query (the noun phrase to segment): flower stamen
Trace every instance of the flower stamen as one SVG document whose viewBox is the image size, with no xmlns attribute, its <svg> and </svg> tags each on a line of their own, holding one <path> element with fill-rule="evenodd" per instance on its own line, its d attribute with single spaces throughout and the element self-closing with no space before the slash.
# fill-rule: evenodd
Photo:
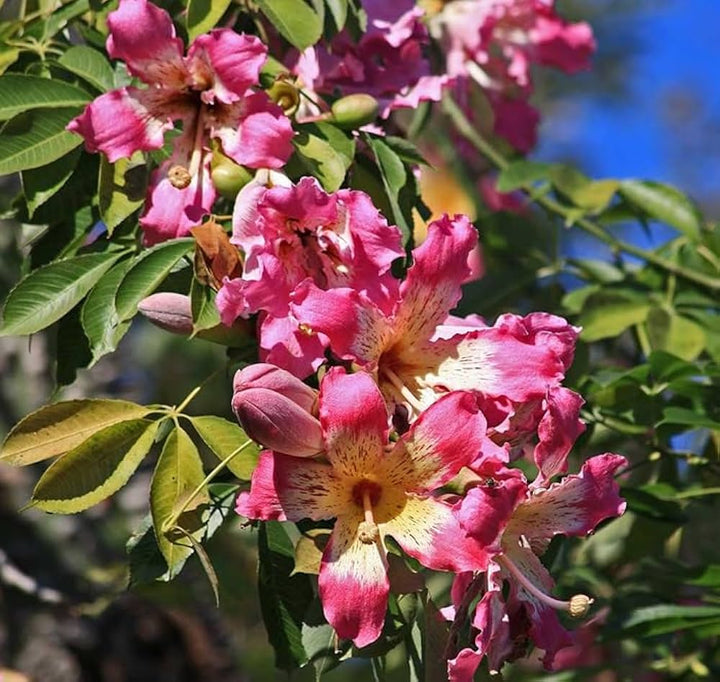
<svg viewBox="0 0 720 682">
<path fill-rule="evenodd" d="M 410 390 L 402 381 L 391 369 L 384 367 L 381 371 L 384 376 L 388 379 L 399 392 L 403 398 L 418 414 L 424 410 L 424 407 L 421 403 Z"/>
<path fill-rule="evenodd" d="M 379 536 L 379 529 L 374 520 L 372 503 L 371 498 L 371 490 L 365 487 L 362 494 L 362 500 L 364 512 L 364 520 L 359 524 L 358 531 L 358 537 L 363 544 L 372 544 L 378 540 Z"/>
<path fill-rule="evenodd" d="M 534 584 L 529 579 L 506 554 L 497 558 L 497 562 L 505 569 L 512 574 L 527 592 L 531 594 L 539 600 L 554 609 L 567 612 L 574 618 L 579 618 L 586 615 L 594 600 L 588 596 L 583 594 L 576 594 L 567 601 L 560 600 L 547 595 Z"/>
</svg>

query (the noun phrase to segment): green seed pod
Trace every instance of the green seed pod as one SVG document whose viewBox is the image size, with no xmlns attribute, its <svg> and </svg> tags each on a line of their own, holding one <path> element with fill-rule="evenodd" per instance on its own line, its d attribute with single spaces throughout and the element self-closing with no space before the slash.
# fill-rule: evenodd
<svg viewBox="0 0 720 682">
<path fill-rule="evenodd" d="M 300 96 L 298 88 L 290 82 L 286 80 L 279 79 L 275 81 L 271 87 L 266 91 L 271 100 L 280 106 L 287 116 L 291 116 L 297 111 L 300 100 Z"/>
<path fill-rule="evenodd" d="M 375 98 L 367 94 L 354 94 L 342 98 L 334 102 L 331 107 L 332 117 L 331 122 L 341 128 L 351 130 L 361 127 L 375 120 L 379 111 L 379 103 Z"/>
<path fill-rule="evenodd" d="M 231 200 L 235 199 L 238 193 L 253 177 L 252 173 L 242 166 L 233 161 L 216 150 L 213 154 L 211 164 L 211 178 L 214 185 L 218 192 L 224 197 Z"/>
</svg>

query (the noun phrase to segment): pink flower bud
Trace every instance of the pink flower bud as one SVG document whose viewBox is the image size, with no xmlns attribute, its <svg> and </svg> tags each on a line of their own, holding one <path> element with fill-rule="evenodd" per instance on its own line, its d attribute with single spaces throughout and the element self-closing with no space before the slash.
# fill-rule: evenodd
<svg viewBox="0 0 720 682">
<path fill-rule="evenodd" d="M 312 457 L 324 449 L 320 422 L 311 414 L 317 393 L 286 371 L 269 364 L 256 364 L 237 372 L 234 381 L 234 391 L 232 407 L 240 423 L 249 436 L 267 448 L 280 453 L 301 457 Z"/>
<path fill-rule="evenodd" d="M 272 364 L 266 363 L 257 363 L 238 371 L 235 375 L 233 383 L 233 393 L 236 394 L 241 391 L 253 388 L 262 388 L 276 392 L 287 398 L 309 413 L 315 414 L 318 392 L 308 386 L 291 373 Z"/>
<path fill-rule="evenodd" d="M 160 292 L 147 297 L 138 304 L 138 310 L 155 325 L 165 330 L 182 335 L 190 335 L 193 330 L 193 322 L 190 299 L 188 296 L 177 293 L 167 292 Z"/>
</svg>

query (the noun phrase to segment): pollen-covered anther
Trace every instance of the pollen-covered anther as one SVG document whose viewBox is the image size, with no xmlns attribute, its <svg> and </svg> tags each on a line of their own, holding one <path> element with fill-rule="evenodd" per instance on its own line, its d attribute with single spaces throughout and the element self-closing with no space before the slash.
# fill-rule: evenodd
<svg viewBox="0 0 720 682">
<path fill-rule="evenodd" d="M 186 168 L 180 165 L 173 165 L 168 172 L 168 178 L 172 186 L 178 189 L 184 189 L 188 187 L 192 180 L 192 176 Z"/>
<path fill-rule="evenodd" d="M 572 618 L 580 618 L 585 616 L 594 602 L 594 600 L 588 596 L 583 594 L 576 594 L 570 599 L 568 612 Z"/>
<path fill-rule="evenodd" d="M 314 334 L 313 330 L 309 325 L 302 323 L 301 322 L 298 326 L 298 330 L 302 333 L 308 336 L 312 336 Z"/>
<path fill-rule="evenodd" d="M 362 521 L 358 527 L 358 539 L 364 544 L 373 544 L 379 539 L 379 528 L 374 522 Z"/>
</svg>

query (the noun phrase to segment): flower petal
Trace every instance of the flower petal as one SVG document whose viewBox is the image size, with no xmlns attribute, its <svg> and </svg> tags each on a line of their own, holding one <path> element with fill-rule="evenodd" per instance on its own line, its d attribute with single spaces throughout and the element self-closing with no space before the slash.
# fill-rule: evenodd
<svg viewBox="0 0 720 682">
<path fill-rule="evenodd" d="M 326 340 L 318 335 L 309 335 L 300 329 L 297 322 L 291 315 L 277 316 L 270 314 L 261 314 L 258 330 L 260 350 L 260 360 L 276 365 L 290 372 L 299 378 L 306 378 L 316 371 L 325 359 Z"/>
<path fill-rule="evenodd" d="M 546 540 L 558 534 L 583 536 L 592 531 L 601 520 L 620 515 L 625 511 L 626 503 L 619 495 L 619 487 L 613 476 L 616 470 L 628 463 L 623 456 L 607 453 L 590 458 L 583 466 L 579 474 L 568 476 L 543 492 L 537 491 L 515 510 L 510 531 L 515 535 L 523 534 L 530 539 Z"/>
<path fill-rule="evenodd" d="M 544 396 L 549 387 L 558 385 L 563 377 L 563 366 L 558 357 L 546 346 L 533 343 L 531 338 L 514 336 L 505 330 L 492 327 L 471 332 L 448 339 L 435 341 L 422 349 L 426 355 L 433 354 L 436 360 L 435 368 L 425 378 L 425 382 L 447 390 L 476 390 L 492 396 L 505 396 L 511 400 L 521 402 L 537 396 Z"/>
<path fill-rule="evenodd" d="M 436 570 L 459 571 L 485 570 L 491 554 L 481 545 L 469 537 L 461 527 L 449 506 L 433 498 L 424 498 L 409 496 L 402 511 L 384 522 L 378 513 L 376 517 L 382 532 L 391 535 L 404 550 L 426 567 Z"/>
<path fill-rule="evenodd" d="M 168 178 L 168 172 L 175 163 L 173 158 L 163 164 L 151 175 L 150 188 L 144 212 L 139 221 L 144 233 L 144 243 L 148 246 L 167 240 L 188 235 L 191 228 L 201 223 L 204 216 L 209 214 L 216 197 L 216 192 L 210 178 L 210 154 L 206 154 L 199 171 L 186 188 L 180 189 L 173 186 Z"/>
<path fill-rule="evenodd" d="M 266 449 L 261 455 L 252 477 L 250 492 L 240 492 L 236 507 L 237 513 L 252 519 L 297 521 L 308 518 L 314 520 L 329 519 L 355 508 L 352 502 L 352 493 L 346 484 L 338 479 L 328 464 L 274 453 Z"/>
<path fill-rule="evenodd" d="M 389 587 L 385 552 L 379 542 L 364 544 L 358 538 L 358 526 L 362 518 L 362 513 L 359 509 L 357 516 L 339 516 L 329 541 L 324 551 L 319 576 L 319 592 L 325 616 L 340 638 L 353 640 L 355 646 L 362 647 L 372 643 L 379 637 L 384 623 Z"/>
<path fill-rule="evenodd" d="M 200 80 L 199 86 L 210 76 L 212 83 L 212 95 L 221 102 L 229 104 L 237 101 L 243 97 L 248 88 L 258 83 L 260 69 L 267 58 L 267 48 L 257 37 L 237 33 L 230 29 L 215 29 L 196 38 L 188 50 L 187 60 L 188 68 L 194 77 Z M 206 90 L 203 94 L 204 98 L 210 93 Z M 208 65 L 212 72 L 208 74 Z"/>
<path fill-rule="evenodd" d="M 297 286 L 293 294 L 291 308 L 299 321 L 317 333 L 321 333 L 328 337 L 333 352 L 341 358 L 369 365 L 376 363 L 382 353 L 388 346 L 393 338 L 393 332 L 388 321 L 379 308 L 353 289 L 343 288 L 323 291 L 316 287 L 309 279 Z"/>
<path fill-rule="evenodd" d="M 138 77 L 146 83 L 168 88 L 180 89 L 186 84 L 188 74 L 183 61 L 183 42 L 175 35 L 175 28 L 169 15 L 166 11 L 144 0 L 121 0 L 118 9 L 108 15 L 107 21 L 110 31 L 107 43 L 108 54 L 114 59 L 119 59 L 125 62 L 131 74 Z"/>
<path fill-rule="evenodd" d="M 224 153 L 238 163 L 253 168 L 267 168 L 276 169 L 283 166 L 293 152 L 292 139 L 294 134 L 290 121 L 281 108 L 272 102 L 264 92 L 250 94 L 236 103 L 218 107 L 219 112 L 211 126 L 211 136 L 220 139 Z"/>
<path fill-rule="evenodd" d="M 549 390 L 546 400 L 546 410 L 538 426 L 538 431 L 539 442 L 534 451 L 534 460 L 539 470 L 538 476 L 533 483 L 533 487 L 542 486 L 557 474 L 564 474 L 567 470 L 567 457 L 575 441 L 585 429 L 585 425 L 579 418 L 580 409 L 584 401 L 579 395 L 570 390 L 563 387 L 556 387 Z"/>
<path fill-rule="evenodd" d="M 358 476 L 363 477 L 375 472 L 388 442 L 388 415 L 385 403 L 371 375 L 363 371 L 347 375 L 342 368 L 332 368 L 323 379 L 320 389 L 319 406 L 319 417 L 323 429 L 327 455 L 335 470 L 342 476 Z"/>
<path fill-rule="evenodd" d="M 467 266 L 468 255 L 477 243 L 477 232 L 466 216 L 459 215 L 451 219 L 447 216 L 431 223 L 428 229 L 428 236 L 421 246 L 413 251 L 414 262 L 400 288 L 400 301 L 394 321 L 394 328 L 398 333 L 402 332 L 409 347 L 430 338 L 438 325 L 445 320 L 449 312 L 457 303 L 461 295 L 461 285 L 470 272 Z"/>
<path fill-rule="evenodd" d="M 455 476 L 463 466 L 468 466 L 475 458 L 482 447 L 485 433 L 486 421 L 479 409 L 474 395 L 468 392 L 458 391 L 444 396 L 424 411 L 398 443 L 395 449 L 404 451 L 403 468 L 407 489 L 419 492 L 431 491 L 445 484 Z"/>
<path fill-rule="evenodd" d="M 482 544 L 489 547 L 499 547 L 500 540 L 503 532 L 511 520 L 511 516 L 518 505 L 524 500 L 527 489 L 527 485 L 519 471 L 513 469 L 506 472 L 517 472 L 518 475 L 509 475 L 504 478 L 492 478 L 492 484 L 475 486 L 469 490 L 455 511 L 458 519 L 464 530 Z"/>
<path fill-rule="evenodd" d="M 68 124 L 67 129 L 84 137 L 86 151 L 93 152 L 103 151 L 111 163 L 120 158 L 129 157 L 138 150 L 147 151 L 162 148 L 164 141 L 164 132 L 173 127 L 171 114 L 175 113 L 164 99 L 164 93 L 157 90 L 143 90 L 131 87 L 110 91 L 100 96 L 88 105 L 83 112 Z"/>
</svg>

